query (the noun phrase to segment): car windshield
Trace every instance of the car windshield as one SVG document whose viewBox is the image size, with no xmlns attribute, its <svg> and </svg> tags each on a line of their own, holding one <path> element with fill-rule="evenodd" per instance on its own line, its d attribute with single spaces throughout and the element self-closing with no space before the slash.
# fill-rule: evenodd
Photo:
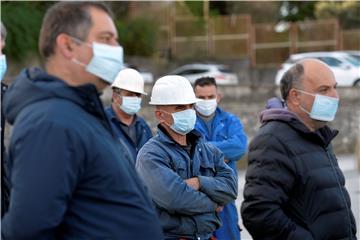
<svg viewBox="0 0 360 240">
<path fill-rule="evenodd" d="M 348 56 L 344 57 L 345 60 L 355 66 L 360 67 L 360 60 L 355 58 L 352 56 Z"/>
</svg>

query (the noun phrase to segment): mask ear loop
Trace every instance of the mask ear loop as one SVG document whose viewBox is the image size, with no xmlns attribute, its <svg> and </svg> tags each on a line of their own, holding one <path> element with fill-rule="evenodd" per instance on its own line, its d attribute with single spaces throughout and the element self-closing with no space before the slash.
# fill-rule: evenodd
<svg viewBox="0 0 360 240">
<path fill-rule="evenodd" d="M 174 119 L 171 113 L 168 112 L 163 110 L 158 110 L 162 113 L 166 113 L 165 114 L 171 115 L 171 116 L 173 120 L 174 123 Z M 171 124 L 167 123 L 164 118 L 164 121 L 161 123 L 164 123 L 166 126 L 171 127 Z"/>
<path fill-rule="evenodd" d="M 69 37 L 75 42 L 79 44 L 83 44 L 88 47 L 92 48 L 92 44 L 91 46 L 90 44 L 83 41 L 75 37 L 71 36 Z M 75 63 L 84 67 L 88 66 L 86 65 L 88 64 L 84 64 L 84 63 L 79 61 L 78 59 L 74 58 L 72 58 L 71 61 Z"/>
<path fill-rule="evenodd" d="M 296 89 L 295 90 L 301 93 L 310 95 L 315 97 L 317 95 L 310 93 L 309 93 L 303 90 L 299 89 L 294 88 Z M 300 104 L 299 106 L 302 111 L 306 113 L 310 116 L 311 113 L 307 110 Z"/>
</svg>

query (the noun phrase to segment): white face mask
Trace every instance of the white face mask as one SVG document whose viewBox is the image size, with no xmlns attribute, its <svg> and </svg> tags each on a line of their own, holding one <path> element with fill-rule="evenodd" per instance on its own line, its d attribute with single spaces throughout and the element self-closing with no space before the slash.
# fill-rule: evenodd
<svg viewBox="0 0 360 240">
<path fill-rule="evenodd" d="M 196 103 L 195 106 L 196 111 L 200 113 L 202 115 L 207 117 L 213 114 L 215 111 L 217 107 L 217 100 L 215 97 L 214 99 L 206 100 L 201 101 Z"/>
<path fill-rule="evenodd" d="M 123 48 L 120 46 L 114 46 L 93 42 L 92 46 L 91 44 L 85 43 L 89 48 L 90 46 L 93 50 L 93 56 L 91 60 L 87 65 L 81 62 L 74 58 L 73 57 L 72 61 L 85 67 L 86 71 L 87 71 L 99 77 L 110 84 L 114 81 L 116 77 L 119 72 L 123 67 Z M 76 40 L 76 41 L 84 43 L 84 42 L 76 38 L 72 38 Z"/>
<path fill-rule="evenodd" d="M 126 113 L 130 115 L 133 115 L 137 113 L 141 108 L 141 103 L 142 99 L 138 97 L 132 97 L 122 96 L 122 104 L 120 105 L 120 109 L 124 111 Z"/>
<path fill-rule="evenodd" d="M 7 69 L 6 55 L 5 57 L 5 55 L 1 55 L 0 58 L 0 81 L 2 81 Z"/>
<path fill-rule="evenodd" d="M 329 121 L 333 121 L 335 118 L 336 113 L 338 108 L 339 100 L 339 99 L 318 94 L 314 94 L 301 90 L 296 90 L 298 91 L 308 95 L 315 96 L 315 99 L 313 103 L 312 108 L 310 112 L 305 109 L 300 105 L 300 109 L 308 114 L 313 119 L 327 122 Z"/>
</svg>

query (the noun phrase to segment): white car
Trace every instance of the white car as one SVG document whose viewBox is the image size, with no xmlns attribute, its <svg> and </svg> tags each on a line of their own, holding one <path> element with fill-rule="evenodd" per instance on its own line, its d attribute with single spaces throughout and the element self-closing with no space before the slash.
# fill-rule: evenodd
<svg viewBox="0 0 360 240">
<path fill-rule="evenodd" d="M 307 53 L 303 53 L 295 54 L 291 55 L 287 61 L 282 64 L 276 75 L 275 82 L 276 86 L 280 84 L 281 79 L 285 72 L 297 62 L 304 59 L 309 58 L 313 58 L 318 59 L 326 63 L 330 67 L 334 74 L 339 87 L 340 86 L 360 86 L 360 61 L 352 56 L 346 52 L 311 52 Z"/>
<path fill-rule="evenodd" d="M 238 78 L 236 74 L 232 72 L 228 66 L 219 64 L 207 64 L 198 63 L 194 64 L 188 64 L 180 67 L 176 69 L 169 74 L 174 75 L 180 75 L 188 79 L 193 84 L 198 78 L 205 77 L 214 77 L 217 84 L 221 85 L 225 85 L 238 84 Z"/>
<path fill-rule="evenodd" d="M 131 68 L 136 70 L 140 73 L 144 80 L 144 83 L 153 83 L 154 79 L 153 74 L 150 72 L 140 68 L 140 70 L 137 66 L 126 63 L 124 63 L 124 68 Z"/>
</svg>

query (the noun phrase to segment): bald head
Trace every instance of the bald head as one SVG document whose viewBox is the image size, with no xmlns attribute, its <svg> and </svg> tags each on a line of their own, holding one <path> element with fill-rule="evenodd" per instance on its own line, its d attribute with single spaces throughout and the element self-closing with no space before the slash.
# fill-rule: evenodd
<svg viewBox="0 0 360 240">
<path fill-rule="evenodd" d="M 306 59 L 299 62 L 302 64 L 304 68 L 304 75 L 305 77 L 303 83 L 302 81 L 303 87 L 310 84 L 312 85 L 316 85 L 316 86 L 322 83 L 326 80 L 331 82 L 335 84 L 336 82 L 335 77 L 332 71 L 329 67 L 328 65 L 321 61 L 316 59 Z"/>
<path fill-rule="evenodd" d="M 334 75 L 328 65 L 321 61 L 316 59 L 305 59 L 298 62 L 287 71 L 282 78 L 280 83 L 280 87 L 282 98 L 286 101 L 289 95 L 289 91 L 293 88 L 302 89 L 304 85 L 320 83 L 322 82 L 322 79 L 328 79 L 336 83 Z"/>
</svg>

